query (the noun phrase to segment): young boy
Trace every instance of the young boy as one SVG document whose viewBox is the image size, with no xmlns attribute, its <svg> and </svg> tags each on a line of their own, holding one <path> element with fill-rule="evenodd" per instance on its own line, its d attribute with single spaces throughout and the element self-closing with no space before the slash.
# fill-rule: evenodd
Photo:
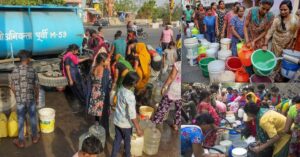
<svg viewBox="0 0 300 157">
<path fill-rule="evenodd" d="M 133 124 L 136 129 L 137 133 L 138 136 L 142 136 L 143 132 L 137 120 L 136 115 L 136 101 L 135 96 L 133 92 L 135 86 L 139 79 L 139 78 L 136 72 L 128 72 L 128 73 L 125 77 L 122 83 L 122 85 L 118 91 L 117 96 L 117 102 L 115 114 L 114 118 L 115 130 L 115 139 L 113 143 L 113 147 L 111 157 L 117 157 L 121 144 L 121 141 L 124 140 L 125 153 L 125 157 L 130 157 L 131 155 L 131 151 L 130 153 L 131 145 L 130 143 L 131 141 L 132 130 Z"/>
<path fill-rule="evenodd" d="M 217 17 L 213 16 L 212 8 L 209 8 L 207 11 L 207 16 L 205 16 L 204 21 L 204 25 L 205 35 L 206 39 L 210 42 L 215 42 L 215 34 L 216 30 L 215 27 L 216 29 L 215 25 L 216 27 L 215 21 L 216 23 L 216 18 Z"/>
<path fill-rule="evenodd" d="M 97 157 L 97 155 L 103 152 L 103 148 L 101 143 L 100 140 L 98 140 L 95 136 L 91 136 L 87 138 L 83 141 L 83 142 L 81 150 L 74 155 L 73 157 Z"/>
</svg>

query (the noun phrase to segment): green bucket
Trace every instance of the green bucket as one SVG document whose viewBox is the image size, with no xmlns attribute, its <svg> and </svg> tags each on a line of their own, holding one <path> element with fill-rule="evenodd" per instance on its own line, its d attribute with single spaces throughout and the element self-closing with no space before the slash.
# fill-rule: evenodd
<svg viewBox="0 0 300 157">
<path fill-rule="evenodd" d="M 272 53 L 274 52 L 268 51 L 264 51 L 260 49 L 255 51 L 254 51 L 252 55 L 251 56 L 251 61 L 253 65 L 253 69 L 256 74 L 262 76 L 269 76 L 273 71 L 277 63 L 277 61 L 276 56 Z"/>
<path fill-rule="evenodd" d="M 199 67 L 202 71 L 203 76 L 205 77 L 209 77 L 208 66 L 208 65 L 210 62 L 215 60 L 215 58 L 209 57 L 205 58 L 204 58 L 199 61 Z"/>
</svg>

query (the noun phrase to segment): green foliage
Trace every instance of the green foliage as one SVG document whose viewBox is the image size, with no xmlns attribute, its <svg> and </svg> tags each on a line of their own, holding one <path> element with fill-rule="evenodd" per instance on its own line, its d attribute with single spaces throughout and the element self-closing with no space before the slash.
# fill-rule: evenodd
<svg viewBox="0 0 300 157">
<path fill-rule="evenodd" d="M 116 0 L 114 6 L 115 11 L 118 12 L 124 11 L 125 12 L 134 12 L 138 9 L 137 8 L 135 4 L 134 0 Z"/>
<path fill-rule="evenodd" d="M 170 17 L 170 13 L 169 6 L 167 3 L 165 6 L 157 8 L 157 12 L 155 13 L 159 19 L 160 17 L 164 22 L 165 23 L 169 22 Z M 174 7 L 174 9 L 171 14 L 171 19 L 172 21 L 176 21 L 180 19 L 181 15 L 181 9 L 179 5 L 178 5 Z"/>
<path fill-rule="evenodd" d="M 64 4 L 64 0 L 0 0 L 0 4 L 5 5 L 34 5 L 49 4 L 53 4 L 60 5 Z"/>
<path fill-rule="evenodd" d="M 144 3 L 142 7 L 138 10 L 137 17 L 138 18 L 152 19 L 156 19 L 158 14 L 157 15 L 156 11 L 157 13 L 156 2 L 155 0 L 149 0 L 149 1 Z"/>
</svg>

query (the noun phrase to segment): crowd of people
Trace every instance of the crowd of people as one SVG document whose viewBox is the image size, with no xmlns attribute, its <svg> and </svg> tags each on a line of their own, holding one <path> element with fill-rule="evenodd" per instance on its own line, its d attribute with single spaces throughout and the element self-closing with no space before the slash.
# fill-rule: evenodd
<svg viewBox="0 0 300 157">
<path fill-rule="evenodd" d="M 204 34 L 206 39 L 210 42 L 219 42 L 223 38 L 227 38 L 231 39 L 231 50 L 233 56 L 238 56 L 237 47 L 237 43 L 244 43 L 249 48 L 255 51 L 258 49 L 267 50 L 268 48 L 269 42 L 271 42 L 271 51 L 278 57 L 282 57 L 283 51 L 285 49 L 290 49 L 300 51 L 299 43 L 300 41 L 300 36 L 299 31 L 300 25 L 299 21 L 300 11 L 299 9 L 295 16 L 292 12 L 293 8 L 292 2 L 289 0 L 283 0 L 279 6 L 280 14 L 276 17 L 270 10 L 274 4 L 274 0 L 260 0 L 259 6 L 247 9 L 238 2 L 234 3 L 231 10 L 227 10 L 225 7 L 225 2 L 221 0 L 217 3 L 211 3 L 211 7 L 207 8 L 200 4 L 193 10 L 189 4 L 183 14 L 187 27 L 189 23 L 193 22 L 201 34 Z M 283 78 L 280 74 L 280 61 L 276 68 L 277 80 L 283 80 Z M 248 73 L 253 74 L 252 67 L 246 67 Z"/>
<path fill-rule="evenodd" d="M 162 33 L 160 41 L 163 48 L 163 53 L 159 54 L 151 45 L 147 45 L 143 42 L 137 40 L 135 31 L 128 25 L 127 39 L 123 38 L 121 31 L 117 31 L 113 42 L 110 46 L 105 40 L 102 27 L 97 30 L 91 29 L 86 30 L 82 46 L 87 54 L 80 57 L 80 49 L 79 45 L 73 44 L 69 45 L 61 60 L 61 68 L 63 75 L 67 79 L 69 88 L 89 115 L 95 117 L 95 125 L 104 127 L 108 135 L 109 131 L 109 118 L 110 114 L 114 114 L 115 135 L 111 156 L 116 157 L 119 152 L 122 140 L 124 140 L 126 157 L 131 156 L 130 147 L 131 136 L 134 127 L 138 136 L 143 136 L 143 131 L 139 124 L 138 110 L 140 105 L 150 105 L 143 101 L 148 89 L 154 82 L 161 81 L 159 76 L 163 73 L 169 74 L 161 90 L 162 99 L 153 117 L 152 122 L 156 124 L 161 124 L 170 107 L 171 103 L 175 103 L 176 107 L 176 116 L 173 127 L 177 131 L 180 125 L 181 103 L 181 61 L 177 54 L 177 50 L 176 44 L 173 40 L 173 32 L 170 26 L 166 26 Z M 29 108 L 33 139 L 33 143 L 37 143 L 40 137 L 37 131 L 36 110 L 36 105 L 38 98 L 38 77 L 30 62 L 30 52 L 26 50 L 21 50 L 19 56 L 21 60 L 21 64 L 15 68 L 12 74 L 12 81 L 11 86 L 16 96 L 19 127 L 19 138 L 13 141 L 17 147 L 22 148 L 25 146 L 25 141 L 23 136 L 24 120 L 26 112 L 24 108 Z M 85 141 L 82 149 L 77 154 L 77 156 L 84 156 L 84 154 L 95 154 L 101 151 L 92 146 L 89 148 L 85 148 Z M 88 69 L 82 69 L 81 64 L 87 64 Z M 86 139 L 89 146 L 89 142 L 98 143 L 90 139 Z M 151 99 L 151 95 L 145 99 Z M 115 109 L 114 113 L 110 111 Z M 22 89 L 26 86 L 26 90 Z M 114 99 L 110 99 L 113 95 Z"/>
<path fill-rule="evenodd" d="M 237 116 L 240 109 L 244 111 L 245 114 L 241 119 L 245 125 L 242 131 L 242 135 L 246 138 L 251 136 L 255 137 L 260 144 L 250 149 L 253 152 L 275 157 L 296 157 L 300 155 L 299 148 L 300 144 L 299 133 L 299 119 L 300 95 L 290 98 L 282 96 L 279 88 L 274 86 L 267 89 L 264 84 L 259 84 L 256 89 L 254 86 L 249 86 L 239 89 L 234 89 L 230 87 L 219 89 L 219 85 L 213 84 L 207 89 L 209 87 L 198 87 L 190 84 L 187 89 L 183 91 L 184 108 L 189 107 L 192 113 L 189 122 L 181 127 L 181 150 L 183 156 L 191 156 L 192 153 L 197 157 L 202 157 L 204 152 L 204 146 L 209 147 L 214 146 L 217 138 L 217 131 L 210 134 L 206 134 L 213 130 L 222 126 L 220 123 L 226 116 L 226 112 L 232 112 Z"/>
</svg>

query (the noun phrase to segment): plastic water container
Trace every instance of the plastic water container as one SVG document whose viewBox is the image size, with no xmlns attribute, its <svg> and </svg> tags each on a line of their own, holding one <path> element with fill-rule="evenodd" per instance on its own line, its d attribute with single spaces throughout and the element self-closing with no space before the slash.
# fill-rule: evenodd
<svg viewBox="0 0 300 157">
<path fill-rule="evenodd" d="M 198 40 L 203 39 L 204 39 L 204 34 L 199 34 L 195 35 Z"/>
<path fill-rule="evenodd" d="M 210 80 L 210 82 L 218 82 L 216 83 L 220 82 L 220 76 L 225 70 L 225 62 L 221 60 L 217 60 L 210 62 L 208 65 L 208 69 Z"/>
<path fill-rule="evenodd" d="M 55 124 L 55 110 L 51 108 L 43 108 L 38 111 L 39 115 L 40 123 L 41 132 L 44 133 L 49 133 L 53 132 L 55 127 L 54 128 Z"/>
<path fill-rule="evenodd" d="M 41 86 L 40 85 L 39 92 L 39 102 L 37 106 L 38 109 L 45 107 L 45 91 L 43 87 Z"/>
<path fill-rule="evenodd" d="M 99 139 L 101 143 L 103 148 L 105 147 L 106 135 L 105 129 L 100 125 L 92 125 L 89 129 L 89 133 L 90 133 L 94 136 Z"/>
<path fill-rule="evenodd" d="M 232 156 L 235 157 L 247 157 L 247 150 L 244 148 L 234 148 L 232 151 Z"/>
<path fill-rule="evenodd" d="M 229 148 L 231 147 L 232 143 L 232 141 L 226 140 L 223 141 L 222 142 L 221 140 L 220 145 L 226 148 L 226 153 L 228 156 Z"/>
<path fill-rule="evenodd" d="M 234 143 L 241 140 L 241 134 L 234 130 L 230 130 L 229 133 L 229 140 L 233 142 Z M 233 123 L 235 121 L 234 119 Z"/>
<path fill-rule="evenodd" d="M 231 41 L 232 40 L 228 38 L 225 38 L 221 39 L 220 43 L 221 41 L 221 49 L 224 50 L 230 50 Z"/>
<path fill-rule="evenodd" d="M 186 32 L 186 36 L 187 38 L 191 38 L 192 36 L 191 28 L 187 28 Z"/>
<path fill-rule="evenodd" d="M 197 55 L 198 46 L 199 44 L 197 39 L 195 38 L 187 38 L 189 39 L 185 39 L 184 42 L 184 46 L 186 47 L 187 51 L 187 56 L 186 56 L 188 59 L 195 58 Z"/>
<path fill-rule="evenodd" d="M 158 151 L 160 143 L 161 135 L 160 131 L 153 126 L 153 127 L 145 129 L 144 134 L 144 143 L 143 152 L 147 154 L 148 155 L 154 155 L 158 153 Z"/>
<path fill-rule="evenodd" d="M 141 120 L 140 119 L 139 124 L 142 130 L 145 130 L 147 128 L 151 128 L 154 124 L 150 121 L 152 120 L 147 119 L 145 120 Z"/>
<path fill-rule="evenodd" d="M 208 66 L 209 63 L 215 60 L 215 58 L 209 57 L 205 58 L 204 58 L 199 61 L 199 66 L 202 71 L 203 76 L 205 77 L 209 77 Z"/>
<path fill-rule="evenodd" d="M 269 51 L 264 52 L 264 51 L 260 49 L 255 51 L 254 51 L 252 55 L 251 56 L 251 61 L 253 65 L 253 69 L 256 74 L 262 76 L 269 76 L 273 71 L 277 63 L 277 59 L 273 52 Z"/>
<path fill-rule="evenodd" d="M 218 49 L 214 48 L 209 48 L 211 49 L 206 50 L 206 55 L 207 57 L 211 57 L 216 58 L 216 56 Z"/>
<path fill-rule="evenodd" d="M 134 133 L 131 138 L 131 155 L 134 157 L 138 157 L 143 155 L 144 139 L 143 135 L 142 137 L 136 136 L 138 135 Z"/>
<path fill-rule="evenodd" d="M 215 48 L 215 49 L 219 50 L 220 46 L 220 44 L 218 43 L 211 43 L 209 47 L 211 50 L 211 48 Z"/>
<path fill-rule="evenodd" d="M 242 108 L 241 107 L 238 111 L 238 118 L 242 119 L 244 115 L 244 109 Z"/>
<path fill-rule="evenodd" d="M 293 79 L 297 71 L 300 67 L 299 65 L 288 61 L 284 59 L 282 61 L 281 67 L 282 65 L 281 70 L 281 74 L 285 77 L 291 79 Z"/>
<path fill-rule="evenodd" d="M 260 76 L 258 75 L 255 74 L 251 75 L 250 79 L 250 83 L 272 83 L 273 82 L 271 78 L 267 76 Z"/>
<path fill-rule="evenodd" d="M 84 140 L 89 137 L 93 135 L 89 132 L 86 132 L 82 134 L 79 138 L 79 149 L 77 150 L 81 150 L 82 146 Z"/>
<path fill-rule="evenodd" d="M 240 69 L 242 68 L 242 64 L 240 59 L 237 57 L 228 57 L 226 60 L 226 69 L 230 70 L 231 71 L 235 72 Z"/>
<path fill-rule="evenodd" d="M 195 24 L 192 22 L 188 24 L 189 28 L 192 29 L 194 28 Z"/>
<path fill-rule="evenodd" d="M 224 62 L 227 58 L 232 56 L 232 51 L 230 50 L 223 50 L 223 49 L 219 51 L 218 54 L 218 59 L 220 60 L 224 60 Z"/>
<path fill-rule="evenodd" d="M 226 70 L 226 71 L 223 72 L 220 77 L 220 82 L 223 83 L 230 83 L 235 82 L 235 73 L 231 71 Z"/>
<path fill-rule="evenodd" d="M 204 48 L 209 49 L 211 43 L 207 41 L 208 42 L 203 41 L 202 43 L 201 41 L 201 46 L 206 47 Z"/>
<path fill-rule="evenodd" d="M 8 121 L 6 115 L 4 113 L 0 113 L 0 138 L 7 137 L 8 135 L 8 131 L 7 133 L 8 128 L 7 127 L 8 124 L 7 123 Z"/>
<path fill-rule="evenodd" d="M 146 119 L 150 119 L 154 111 L 154 108 L 147 106 L 141 106 L 139 109 L 140 116 L 142 120 Z"/>
</svg>

